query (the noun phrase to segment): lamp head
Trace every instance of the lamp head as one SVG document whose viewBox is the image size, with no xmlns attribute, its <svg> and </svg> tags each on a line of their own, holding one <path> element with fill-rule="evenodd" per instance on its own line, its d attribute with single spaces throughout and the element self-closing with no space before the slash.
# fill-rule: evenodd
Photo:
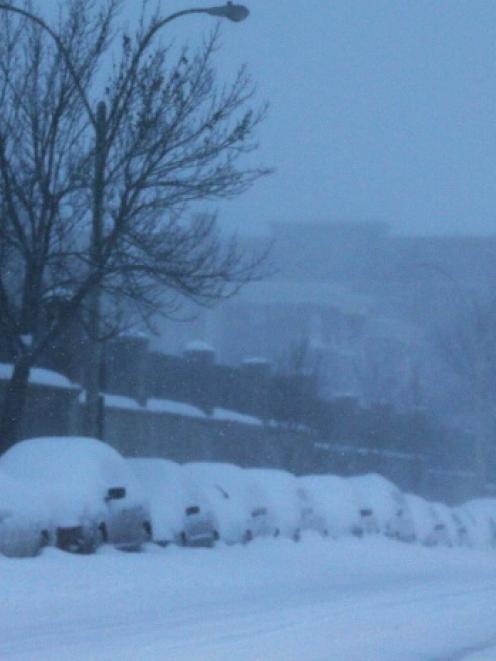
<svg viewBox="0 0 496 661">
<path fill-rule="evenodd" d="M 209 14 L 213 16 L 217 16 L 228 19 L 234 22 L 239 22 L 244 20 L 248 17 L 249 13 L 248 8 L 243 5 L 233 4 L 233 2 L 227 2 L 226 6 L 218 7 L 214 7 L 204 10 Z"/>
</svg>

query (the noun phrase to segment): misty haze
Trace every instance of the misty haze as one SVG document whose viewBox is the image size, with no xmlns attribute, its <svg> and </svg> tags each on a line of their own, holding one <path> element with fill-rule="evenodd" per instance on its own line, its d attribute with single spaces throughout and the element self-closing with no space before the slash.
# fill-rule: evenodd
<svg viewBox="0 0 496 661">
<path fill-rule="evenodd" d="M 496 181 L 495 80 L 496 6 L 489 0 L 389 0 L 298 3 L 255 0 L 196 6 L 182 0 L 155 3 L 126 0 L 19 1 L 0 4 L 0 656 L 1 660 L 352 661 L 495 661 L 496 655 Z"/>
</svg>

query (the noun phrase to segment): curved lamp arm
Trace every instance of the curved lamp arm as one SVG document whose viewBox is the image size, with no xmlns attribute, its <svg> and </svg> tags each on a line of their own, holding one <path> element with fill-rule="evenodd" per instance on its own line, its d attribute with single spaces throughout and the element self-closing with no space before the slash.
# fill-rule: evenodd
<svg viewBox="0 0 496 661">
<path fill-rule="evenodd" d="M 17 14 L 35 23 L 50 35 L 55 42 L 64 59 L 67 68 L 73 79 L 79 94 L 93 126 L 96 127 L 96 118 L 94 113 L 83 89 L 78 75 L 75 69 L 70 56 L 61 38 L 44 20 L 26 10 L 11 5 L 0 3 L 0 11 L 6 11 Z"/>
</svg>

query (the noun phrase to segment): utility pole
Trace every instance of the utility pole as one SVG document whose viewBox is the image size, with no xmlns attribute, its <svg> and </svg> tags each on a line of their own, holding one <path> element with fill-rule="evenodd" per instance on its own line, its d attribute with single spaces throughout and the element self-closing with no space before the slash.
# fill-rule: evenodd
<svg viewBox="0 0 496 661">
<path fill-rule="evenodd" d="M 102 249 L 105 188 L 106 145 L 107 123 L 107 111 L 105 102 L 101 101 L 97 106 L 95 130 L 95 143 L 94 166 L 92 229 L 91 242 L 91 260 L 90 267 L 96 275 L 94 284 L 89 297 L 89 313 L 87 350 L 84 379 L 86 391 L 86 399 L 84 428 L 87 435 L 103 438 L 103 397 L 101 393 L 101 372 L 103 355 L 101 337 L 101 287 Z"/>
</svg>

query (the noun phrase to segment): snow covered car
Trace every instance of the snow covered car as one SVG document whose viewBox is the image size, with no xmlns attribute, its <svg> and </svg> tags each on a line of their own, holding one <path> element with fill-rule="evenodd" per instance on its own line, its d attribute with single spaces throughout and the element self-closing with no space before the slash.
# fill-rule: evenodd
<svg viewBox="0 0 496 661">
<path fill-rule="evenodd" d="M 1 471 L 0 476 L 0 554 L 10 557 L 26 557 L 35 556 L 43 546 L 47 545 L 50 537 L 50 526 L 48 501 L 41 496 L 29 483 L 14 479 Z"/>
<path fill-rule="evenodd" d="M 218 538 L 218 526 L 209 501 L 203 489 L 191 480 L 181 466 L 172 461 L 158 458 L 129 458 L 128 464 L 146 492 L 150 505 L 153 533 L 153 541 L 162 546 L 173 543 L 185 546 L 212 546 Z"/>
<path fill-rule="evenodd" d="M 474 542 L 472 529 L 475 523 L 475 519 L 466 511 L 465 511 L 460 507 L 451 507 L 451 515 L 454 522 L 456 534 L 455 540 L 456 546 L 472 547 Z"/>
<path fill-rule="evenodd" d="M 309 475 L 296 478 L 298 482 L 311 496 L 323 518 L 326 532 L 333 538 L 337 538 L 350 535 L 361 536 L 364 531 L 357 500 L 353 491 L 347 480 L 338 476 L 337 475 Z"/>
<path fill-rule="evenodd" d="M 406 501 L 412 517 L 416 540 L 420 544 L 427 546 L 434 546 L 443 544 L 443 535 L 439 526 L 440 520 L 436 514 L 431 504 L 420 496 L 413 494 L 405 494 Z"/>
<path fill-rule="evenodd" d="M 432 541 L 430 545 L 437 545 L 450 547 L 455 546 L 457 535 L 456 528 L 451 509 L 443 503 L 436 502 L 429 505 L 436 521 L 432 537 Z"/>
<path fill-rule="evenodd" d="M 404 494 L 391 482 L 379 474 L 372 473 L 365 475 L 355 476 L 348 478 L 359 502 L 361 512 L 369 511 L 376 519 L 380 533 L 392 538 L 407 542 L 415 542 L 415 533 L 413 519 Z"/>
<path fill-rule="evenodd" d="M 496 499 L 490 498 L 479 498 L 466 502 L 461 509 L 471 517 L 472 522 L 471 530 L 474 540 L 474 545 L 479 548 L 496 548 Z"/>
<path fill-rule="evenodd" d="M 207 494 L 218 523 L 218 531 L 221 540 L 228 544 L 243 543 L 251 540 L 254 535 L 253 519 L 261 519 L 266 518 L 267 509 L 259 508 L 251 508 L 249 494 L 250 488 L 246 471 L 232 464 L 212 462 L 193 462 L 182 465 L 182 469 L 189 478 L 201 486 Z M 260 525 L 262 521 L 257 521 L 257 529 Z"/>
<path fill-rule="evenodd" d="M 273 518 L 273 535 L 287 537 L 297 541 L 301 535 L 301 506 L 297 491 L 298 485 L 296 477 L 287 471 L 275 469 L 250 468 L 246 470 L 249 482 L 249 488 L 262 502 L 260 506 L 265 508 Z"/>
<path fill-rule="evenodd" d="M 121 549 L 137 549 L 151 537 L 151 524 L 147 502 L 142 489 L 121 455 L 107 444 L 95 439 L 83 437 L 45 437 L 20 441 L 0 457 L 0 470 L 17 479 L 28 482 L 33 490 L 49 503 L 51 530 L 50 543 L 64 550 L 81 553 L 89 553 L 105 542 Z"/>
<path fill-rule="evenodd" d="M 322 536 L 328 536 L 327 524 L 324 515 L 320 510 L 317 502 L 308 488 L 299 483 L 297 487 L 297 493 L 300 504 L 300 529 L 302 533 L 306 531 L 316 532 Z"/>
</svg>

